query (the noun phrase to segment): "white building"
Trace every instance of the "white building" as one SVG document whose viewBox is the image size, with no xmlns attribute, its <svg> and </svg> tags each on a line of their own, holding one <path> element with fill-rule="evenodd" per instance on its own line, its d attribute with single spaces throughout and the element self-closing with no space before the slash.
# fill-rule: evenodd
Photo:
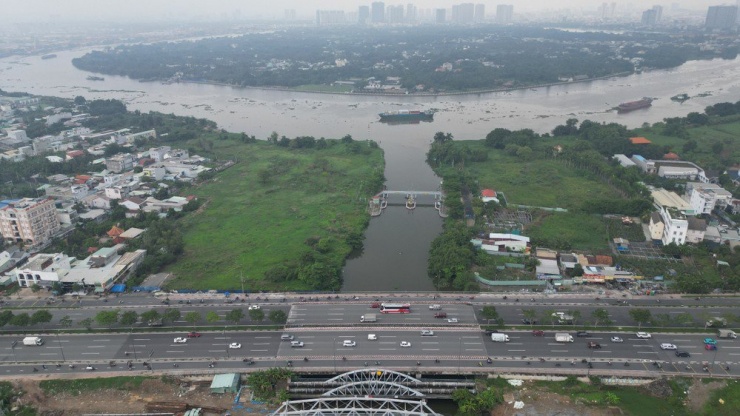
<svg viewBox="0 0 740 416">
<path fill-rule="evenodd" d="M 664 246 L 672 243 L 679 245 L 685 244 L 688 230 L 688 221 L 685 215 L 674 208 L 659 207 L 661 217 L 663 221 L 664 225 L 663 235 L 661 239 Z"/>
<path fill-rule="evenodd" d="M 687 192 L 686 196 L 693 210 L 697 215 L 704 214 L 710 214 L 718 204 L 721 207 L 727 206 L 732 201 L 732 194 L 718 185 L 714 184 L 698 182 L 688 182 L 686 185 Z"/>
<path fill-rule="evenodd" d="M 686 241 L 688 243 L 698 244 L 704 240 L 704 236 L 707 228 L 707 224 L 705 220 L 693 217 L 688 217 L 688 225 Z"/>
<path fill-rule="evenodd" d="M 6 241 L 11 243 L 20 242 L 31 245 L 39 244 L 50 240 L 60 228 L 54 200 L 47 198 L 25 198 L 11 202 L 0 210 L 0 232 Z"/>
<path fill-rule="evenodd" d="M 655 241 L 662 240 L 664 232 L 664 224 L 660 212 L 652 212 L 650 218 L 649 227 L 649 231 L 651 236 L 651 240 Z"/>
</svg>

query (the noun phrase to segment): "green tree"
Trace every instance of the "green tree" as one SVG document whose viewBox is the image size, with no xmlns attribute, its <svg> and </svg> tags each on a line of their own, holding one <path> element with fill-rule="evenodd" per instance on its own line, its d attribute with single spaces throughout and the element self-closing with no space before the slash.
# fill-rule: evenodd
<svg viewBox="0 0 740 416">
<path fill-rule="evenodd" d="M 580 310 L 574 309 L 576 310 L 568 310 L 566 313 L 572 317 L 573 325 L 575 325 L 579 322 L 582 317 L 582 314 Z"/>
<path fill-rule="evenodd" d="M 526 320 L 529 320 L 531 326 L 532 325 L 533 325 L 536 320 L 537 316 L 537 311 L 534 309 L 523 309 L 522 312 L 523 315 Z"/>
<path fill-rule="evenodd" d="M 181 318 L 181 313 L 179 309 L 173 308 L 169 308 L 164 311 L 163 316 L 163 320 L 169 322 L 169 323 L 173 323 Z"/>
<path fill-rule="evenodd" d="M 554 327 L 555 322 L 558 320 L 558 317 L 554 315 L 556 310 L 552 309 L 547 309 L 540 312 L 540 321 L 543 323 L 548 323 L 552 325 Z"/>
<path fill-rule="evenodd" d="M 604 401 L 608 404 L 614 406 L 614 405 L 618 405 L 620 402 L 620 397 L 616 394 L 613 392 L 606 392 L 604 397 Z"/>
<path fill-rule="evenodd" d="M 0 313 L 0 327 L 4 326 L 10 323 L 14 315 L 11 310 L 5 310 Z"/>
<path fill-rule="evenodd" d="M 484 306 L 481 311 L 481 316 L 487 320 L 491 320 L 495 319 L 499 317 L 499 315 L 495 307 L 493 306 Z"/>
<path fill-rule="evenodd" d="M 25 327 L 29 325 L 31 323 L 31 319 L 28 313 L 21 313 L 13 316 L 10 321 L 10 325 L 21 327 Z"/>
<path fill-rule="evenodd" d="M 641 325 L 650 321 L 651 319 L 651 313 L 649 309 L 643 308 L 634 308 L 629 310 L 629 315 L 634 321 L 638 323 L 638 328 L 641 328 Z"/>
<path fill-rule="evenodd" d="M 158 321 L 160 318 L 160 313 L 155 309 L 151 309 L 147 311 L 140 314 L 143 324 L 144 322 L 148 324 Z"/>
<path fill-rule="evenodd" d="M 93 319 L 91 318 L 86 318 L 81 320 L 80 320 L 78 324 L 82 327 L 86 328 L 89 332 L 92 328 Z"/>
<path fill-rule="evenodd" d="M 127 311 L 122 313 L 119 323 L 122 325 L 127 326 L 131 326 L 135 325 L 138 321 L 139 316 L 137 312 L 133 311 Z"/>
<path fill-rule="evenodd" d="M 96 314 L 95 320 L 99 325 L 104 326 L 109 328 L 118 322 L 119 312 L 118 310 L 112 310 L 108 311 L 102 311 Z"/>
<path fill-rule="evenodd" d="M 64 317 L 60 318 L 59 322 L 60 326 L 64 328 L 68 328 L 72 326 L 73 322 L 73 321 L 69 315 L 65 315 Z"/>
<path fill-rule="evenodd" d="M 214 324 L 220 320 L 220 316 L 214 311 L 211 311 L 206 314 L 206 322 L 210 324 Z"/>
<path fill-rule="evenodd" d="M 227 321 L 231 322 L 235 325 L 236 325 L 244 318 L 244 314 L 242 309 L 233 309 L 226 314 L 225 319 Z"/>
<path fill-rule="evenodd" d="M 604 308 L 598 308 L 593 311 L 591 315 L 594 320 L 596 326 L 600 326 L 598 325 L 601 324 L 606 326 L 612 323 L 611 319 L 609 317 L 609 311 Z"/>
<path fill-rule="evenodd" d="M 49 323 L 52 320 L 53 316 L 49 311 L 45 310 L 37 310 L 31 317 L 31 323 L 32 325 Z"/>
<path fill-rule="evenodd" d="M 689 313 L 685 312 L 683 313 L 677 314 L 674 318 L 674 320 L 678 326 L 687 326 L 694 325 L 694 322 L 695 324 L 694 317 Z"/>
<path fill-rule="evenodd" d="M 41 286 L 37 285 L 39 284 L 34 283 L 31 287 L 32 292 L 35 293 L 39 292 L 41 290 Z"/>
<path fill-rule="evenodd" d="M 268 316 L 270 321 L 276 324 L 283 324 L 287 322 L 287 316 L 285 312 L 281 310 L 277 309 L 277 310 L 271 310 Z"/>
<path fill-rule="evenodd" d="M 193 311 L 189 311 L 191 312 L 187 312 L 184 316 L 184 320 L 190 324 L 195 329 L 196 324 L 202 320 L 202 316 L 199 312 Z"/>
<path fill-rule="evenodd" d="M 253 309 L 248 312 L 249 316 L 252 321 L 260 322 L 264 320 L 265 315 L 264 312 L 260 309 Z"/>
</svg>

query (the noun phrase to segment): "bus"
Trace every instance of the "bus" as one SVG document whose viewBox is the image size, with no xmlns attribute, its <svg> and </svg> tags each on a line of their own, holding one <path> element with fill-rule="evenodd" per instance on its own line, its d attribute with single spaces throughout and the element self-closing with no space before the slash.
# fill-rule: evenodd
<svg viewBox="0 0 740 416">
<path fill-rule="evenodd" d="M 410 313 L 411 311 L 411 305 L 407 303 L 406 304 L 402 304 L 382 303 L 380 306 L 380 313 Z"/>
</svg>

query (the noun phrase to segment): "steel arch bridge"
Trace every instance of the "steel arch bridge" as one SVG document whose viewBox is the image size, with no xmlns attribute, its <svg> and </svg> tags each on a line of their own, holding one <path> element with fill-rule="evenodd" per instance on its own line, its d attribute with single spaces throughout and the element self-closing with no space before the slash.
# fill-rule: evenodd
<svg viewBox="0 0 740 416">
<path fill-rule="evenodd" d="M 365 416 L 369 415 L 376 416 L 415 416 L 430 415 L 437 416 L 438 414 L 428 407 L 425 400 L 420 401 L 399 399 L 360 397 L 329 398 L 325 397 L 316 399 L 286 401 L 271 415 L 276 416 Z"/>
<path fill-rule="evenodd" d="M 410 387 L 396 383 L 383 381 L 371 381 L 367 380 L 345 384 L 335 388 L 323 394 L 322 396 L 339 396 L 343 397 L 350 396 L 407 397 L 424 397 L 424 394 Z"/>
<path fill-rule="evenodd" d="M 367 369 L 359 369 L 343 373 L 332 378 L 326 381 L 326 383 L 352 383 L 372 381 L 373 382 L 382 382 L 404 384 L 421 384 L 420 380 L 405 374 L 391 370 L 375 368 Z"/>
</svg>

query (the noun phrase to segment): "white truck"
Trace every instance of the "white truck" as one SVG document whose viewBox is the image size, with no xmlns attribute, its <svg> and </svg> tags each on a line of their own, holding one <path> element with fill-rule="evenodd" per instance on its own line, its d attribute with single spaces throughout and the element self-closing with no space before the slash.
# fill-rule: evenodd
<svg viewBox="0 0 740 416">
<path fill-rule="evenodd" d="M 360 321 L 362 323 L 373 323 L 377 321 L 377 319 L 376 314 L 372 313 L 370 313 L 361 316 Z"/>
<path fill-rule="evenodd" d="M 569 342 L 574 342 L 574 340 L 573 336 L 568 333 L 556 333 L 555 336 L 555 341 L 558 342 L 564 342 L 562 343 Z"/>
<path fill-rule="evenodd" d="M 43 345 L 44 342 L 42 338 L 38 337 L 25 337 L 23 340 L 23 345 L 30 346 L 39 346 Z"/>
<path fill-rule="evenodd" d="M 733 331 L 728 329 L 719 329 L 717 333 L 717 338 L 733 339 L 737 338 L 737 334 Z"/>
<path fill-rule="evenodd" d="M 508 342 L 509 338 L 507 334 L 499 333 L 492 333 L 491 336 L 491 340 L 494 342 Z"/>
</svg>

